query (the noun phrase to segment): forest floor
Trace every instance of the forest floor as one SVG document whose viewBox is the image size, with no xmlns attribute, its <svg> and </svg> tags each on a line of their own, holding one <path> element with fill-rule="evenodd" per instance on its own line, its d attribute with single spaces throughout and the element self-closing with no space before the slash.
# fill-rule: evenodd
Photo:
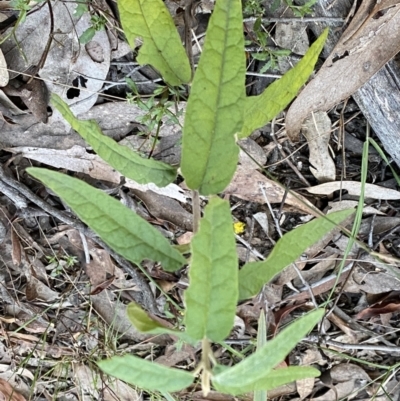
<svg viewBox="0 0 400 401">
<path fill-rule="evenodd" d="M 170 274 L 157 265 L 146 261 L 135 267 L 93 237 L 84 235 L 71 210 L 53 193 L 25 172 L 30 165 L 55 169 L 81 179 L 116 198 L 144 218 L 175 244 L 187 245 L 193 236 L 191 194 L 181 179 L 163 190 L 126 181 L 98 157 L 48 102 L 48 92 L 60 94 L 80 120 L 95 119 L 107 136 L 145 155 L 179 166 L 183 117 L 186 105 L 186 88 L 172 93 L 150 66 L 140 66 L 121 33 L 114 1 L 96 0 L 87 3 L 52 1 L 29 6 L 23 1 L 13 3 L 18 12 L 6 1 L 1 1 L 2 57 L 0 109 L 0 294 L 0 400 L 207 400 L 226 401 L 254 399 L 252 394 L 237 398 L 213 391 L 204 397 L 198 385 L 171 395 L 144 392 L 101 373 L 95 362 L 103 358 L 128 352 L 171 367 L 190 369 L 199 357 L 199 347 L 181 344 L 171 337 L 137 333 L 126 316 L 126 305 L 133 300 L 163 321 L 180 327 L 184 292 L 188 284 L 187 268 Z M 366 110 L 351 96 L 397 53 L 388 42 L 385 29 L 400 40 L 396 3 L 350 14 L 351 4 L 338 0 L 336 14 L 329 14 L 330 6 L 319 0 L 315 5 L 275 1 L 246 0 L 243 5 L 247 63 L 246 84 L 248 96 L 256 96 L 295 65 L 326 26 L 332 31 L 309 85 L 292 105 L 240 143 L 240 168 L 223 195 L 231 204 L 240 263 L 264 260 L 282 235 L 311 220 L 310 203 L 323 213 L 357 207 L 362 192 L 365 200 L 356 242 L 349 250 L 347 237 L 338 229 L 322 238 L 262 290 L 261 294 L 238 305 L 234 329 L 224 346 L 215 345 L 213 352 L 220 363 L 230 365 L 255 351 L 260 313 L 265 315 L 268 339 L 315 304 L 325 304 L 329 312 L 322 325 L 299 344 L 281 365 L 313 365 L 322 371 L 321 377 L 295 382 L 268 392 L 268 399 L 330 401 L 346 399 L 387 401 L 400 399 L 399 373 L 400 285 L 400 217 L 399 166 L 378 125 L 368 119 Z M 193 56 L 197 64 L 214 1 L 202 0 L 193 4 L 192 36 Z M 359 43 L 368 31 L 378 41 L 353 51 L 365 58 L 352 60 L 352 50 L 332 54 L 332 47 Z M 165 1 L 183 38 L 185 32 L 184 1 Z M 298 142 L 289 134 L 295 130 L 291 116 L 307 116 L 311 111 L 314 115 L 305 122 Z M 385 101 L 367 106 L 397 115 L 394 103 L 385 111 Z M 343 34 L 348 18 L 359 21 L 347 36 Z M 365 141 L 371 138 L 367 157 L 363 150 Z M 325 60 L 332 60 L 331 72 L 327 71 Z M 355 221 L 347 221 L 350 231 Z M 16 18 L 26 12 L 25 20 Z"/>
</svg>

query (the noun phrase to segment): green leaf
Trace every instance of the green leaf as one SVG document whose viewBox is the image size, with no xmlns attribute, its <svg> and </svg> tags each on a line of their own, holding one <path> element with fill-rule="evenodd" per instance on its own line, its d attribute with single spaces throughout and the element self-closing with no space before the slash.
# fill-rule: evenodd
<svg viewBox="0 0 400 401">
<path fill-rule="evenodd" d="M 121 23 L 129 44 L 132 48 L 136 48 L 135 39 L 142 38 L 143 42 L 137 60 L 141 65 L 145 64 L 149 64 L 159 71 L 166 82 L 173 86 L 189 82 L 191 78 L 191 68 L 184 48 L 171 16 L 162 0 L 118 0 L 118 7 L 120 14 Z"/>
<path fill-rule="evenodd" d="M 250 392 L 255 391 L 255 396 L 258 392 L 271 390 L 280 386 L 294 381 L 312 377 L 317 377 L 320 375 L 320 371 L 311 367 L 302 367 L 294 366 L 270 371 L 266 376 L 251 384 L 246 386 L 239 385 L 233 386 L 221 386 L 217 384 L 215 387 L 218 391 L 234 395 L 238 395 Z M 266 400 L 266 396 L 262 399 Z"/>
<path fill-rule="evenodd" d="M 234 173 L 238 159 L 239 150 L 235 140 L 235 134 L 240 132 L 243 124 L 243 113 L 245 90 L 245 60 L 241 5 L 241 0 L 217 1 L 208 26 L 204 47 L 194 79 L 186 111 L 183 133 L 182 158 L 181 167 L 183 175 L 189 188 L 198 190 L 203 195 L 215 194 L 222 191 L 229 183 Z"/>
<path fill-rule="evenodd" d="M 73 13 L 73 16 L 76 18 L 80 18 L 85 12 L 89 12 L 87 3 L 85 2 L 79 2 L 81 3 L 77 3 L 77 5 Z"/>
<path fill-rule="evenodd" d="M 277 274 L 296 260 L 305 250 L 316 242 L 351 214 L 354 213 L 353 208 L 333 213 L 325 217 L 321 217 L 299 227 L 286 234 L 278 241 L 266 260 L 259 262 L 252 262 L 245 264 L 239 273 L 239 299 L 241 300 L 253 297 L 261 290 L 262 286 L 268 282 Z"/>
<path fill-rule="evenodd" d="M 186 333 L 182 331 L 178 331 L 164 326 L 154 319 L 149 316 L 140 306 L 134 302 L 131 302 L 127 307 L 127 314 L 129 319 L 138 331 L 145 333 L 160 334 L 169 334 L 177 337 L 184 342 L 189 343 L 195 345 L 196 341 L 189 337 Z"/>
<path fill-rule="evenodd" d="M 306 315 L 292 323 L 264 346 L 253 354 L 233 367 L 222 372 L 214 376 L 212 380 L 214 387 L 220 391 L 227 391 L 236 389 L 238 393 L 256 390 L 268 389 L 268 375 L 287 355 L 308 332 L 318 323 L 325 313 L 324 309 L 318 309 Z M 311 376 L 316 375 L 312 372 Z M 271 376 L 276 379 L 276 376 Z"/>
<path fill-rule="evenodd" d="M 91 27 L 90 27 L 84 31 L 79 38 L 79 42 L 84 45 L 91 41 L 96 33 L 96 32 L 95 28 Z"/>
<path fill-rule="evenodd" d="M 155 320 L 150 317 L 137 303 L 131 302 L 127 307 L 127 314 L 129 319 L 138 331 L 145 333 L 161 334 L 174 332 L 175 331 L 164 326 Z"/>
<path fill-rule="evenodd" d="M 211 199 L 205 210 L 205 214 L 201 221 L 199 230 L 192 240 L 192 261 L 189 271 L 189 287 L 185 293 L 186 312 L 185 316 L 186 332 L 193 339 L 200 340 L 206 337 L 210 340 L 216 342 L 222 341 L 229 333 L 233 325 L 238 297 L 238 262 L 231 214 L 228 202 L 216 197 Z"/>
<path fill-rule="evenodd" d="M 63 174 L 40 168 L 27 168 L 28 173 L 41 181 L 65 201 L 78 216 L 84 222 L 91 228 L 115 251 L 136 265 L 145 259 L 161 262 L 165 270 L 172 271 L 177 270 L 185 263 L 185 259 L 170 245 L 168 241 L 159 231 L 115 199 L 79 180 Z"/>
<path fill-rule="evenodd" d="M 267 327 L 264 310 L 262 309 L 261 308 L 260 315 L 258 320 L 257 341 L 257 350 L 261 349 L 267 342 Z M 253 401 L 267 401 L 267 393 L 266 389 L 262 389 L 260 390 L 255 390 L 253 397 Z"/>
<path fill-rule="evenodd" d="M 141 184 L 153 183 L 161 187 L 165 186 L 174 181 L 176 177 L 176 169 L 169 165 L 155 160 L 142 158 L 138 153 L 134 152 L 127 147 L 120 145 L 111 138 L 104 135 L 97 123 L 93 120 L 87 120 L 83 121 L 76 118 L 71 111 L 66 103 L 57 94 L 52 94 L 51 99 L 51 103 L 62 115 L 75 131 L 77 131 L 101 158 L 126 177 L 131 179 Z"/>
<path fill-rule="evenodd" d="M 131 355 L 127 355 L 120 357 L 113 357 L 109 359 L 97 362 L 98 366 L 107 374 L 111 375 L 128 383 L 150 391 L 168 391 L 172 392 L 181 390 L 191 385 L 194 379 L 190 373 L 181 370 L 169 368 L 158 364 L 147 361 Z"/>
<path fill-rule="evenodd" d="M 328 34 L 327 28 L 310 48 L 302 59 L 296 66 L 286 73 L 283 77 L 269 85 L 265 91 L 260 95 L 245 98 L 244 111 L 244 122 L 242 130 L 238 137 L 244 138 L 250 135 L 256 129 L 265 125 L 281 112 L 295 97 L 301 88 L 306 82 L 313 71 L 315 64 L 322 49 Z"/>
</svg>

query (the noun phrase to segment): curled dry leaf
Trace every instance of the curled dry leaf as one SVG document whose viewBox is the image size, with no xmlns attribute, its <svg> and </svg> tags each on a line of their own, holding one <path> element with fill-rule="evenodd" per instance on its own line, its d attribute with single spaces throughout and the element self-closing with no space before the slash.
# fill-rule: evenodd
<svg viewBox="0 0 400 401">
<path fill-rule="evenodd" d="M 314 79 L 310 82 L 293 103 L 289 109 L 286 118 L 286 130 L 289 137 L 292 141 L 298 141 L 302 123 L 311 112 L 319 110 L 326 111 L 351 95 L 367 81 L 400 50 L 400 14 L 399 9 L 400 5 L 397 0 L 383 0 L 375 5 L 375 0 L 366 0 L 361 3 L 359 10 L 341 39 L 325 62 Z"/>
<path fill-rule="evenodd" d="M 389 293 L 383 294 L 379 301 L 373 303 L 373 304 L 359 312 L 355 317 L 355 319 L 367 319 L 373 316 L 394 312 L 400 310 L 400 296 L 399 298 L 400 292 L 398 291 L 392 291 Z"/>
<path fill-rule="evenodd" d="M 150 190 L 145 192 L 134 189 L 132 191 L 146 206 L 146 207 L 151 214 L 158 219 L 167 221 L 187 231 L 193 231 L 192 220 L 192 215 L 187 211 L 175 200 L 167 196 L 158 194 Z"/>
<path fill-rule="evenodd" d="M 309 161 L 312 167 L 310 167 L 310 171 L 319 182 L 327 182 L 334 181 L 336 176 L 335 164 L 329 152 L 329 144 L 331 129 L 331 121 L 326 112 L 315 112 L 305 122 L 302 132 L 307 140 L 310 154 Z"/>
<path fill-rule="evenodd" d="M 341 190 L 346 190 L 349 195 L 359 196 L 362 190 L 362 186 L 360 182 L 350 181 L 336 181 L 334 182 L 326 183 L 318 185 L 313 187 L 305 188 L 309 193 L 323 195 L 329 195 L 336 191 Z M 364 194 L 365 198 L 379 199 L 386 200 L 395 200 L 400 199 L 400 192 L 398 191 L 376 185 L 367 183 L 366 182 L 364 190 Z"/>
</svg>

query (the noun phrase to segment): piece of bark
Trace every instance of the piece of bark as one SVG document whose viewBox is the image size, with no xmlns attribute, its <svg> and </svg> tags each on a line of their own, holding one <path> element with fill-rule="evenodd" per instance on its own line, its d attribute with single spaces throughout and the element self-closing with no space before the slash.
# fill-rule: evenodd
<svg viewBox="0 0 400 401">
<path fill-rule="evenodd" d="M 302 123 L 312 112 L 328 110 L 346 99 L 354 93 L 400 51 L 400 23 L 399 4 L 389 7 L 383 15 L 374 8 L 375 0 L 365 0 L 361 4 L 350 24 L 314 78 L 307 85 L 290 107 L 287 113 L 285 122 L 287 135 L 293 141 L 298 141 Z"/>
<path fill-rule="evenodd" d="M 400 166 L 400 120 L 396 116 L 396 111 L 400 109 L 400 63 L 397 56 L 383 67 L 366 83 L 352 95 L 366 118 L 383 145 L 386 152 L 391 156 L 398 166 Z M 331 8 L 331 0 L 319 0 L 314 7 L 314 17 L 346 17 L 352 6 L 352 2 L 348 0 L 337 0 Z M 338 29 L 330 33 L 324 48 L 324 56 L 330 54 L 344 30 Z M 310 26 L 316 35 L 320 35 L 324 28 L 322 25 L 315 23 Z"/>
</svg>

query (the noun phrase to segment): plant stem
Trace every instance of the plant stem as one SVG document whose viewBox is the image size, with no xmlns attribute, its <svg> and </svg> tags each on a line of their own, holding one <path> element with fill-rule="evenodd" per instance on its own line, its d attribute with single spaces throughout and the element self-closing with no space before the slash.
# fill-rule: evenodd
<svg viewBox="0 0 400 401">
<path fill-rule="evenodd" d="M 201 381 L 202 392 L 204 397 L 206 397 L 210 391 L 211 364 L 210 360 L 210 356 L 212 355 L 210 344 L 206 336 L 202 341 L 202 349 L 201 364 L 202 368 Z"/>
<path fill-rule="evenodd" d="M 193 190 L 192 193 L 192 202 L 193 222 L 193 231 L 195 234 L 198 230 L 201 216 L 200 202 L 199 193 L 197 190 Z"/>
</svg>

